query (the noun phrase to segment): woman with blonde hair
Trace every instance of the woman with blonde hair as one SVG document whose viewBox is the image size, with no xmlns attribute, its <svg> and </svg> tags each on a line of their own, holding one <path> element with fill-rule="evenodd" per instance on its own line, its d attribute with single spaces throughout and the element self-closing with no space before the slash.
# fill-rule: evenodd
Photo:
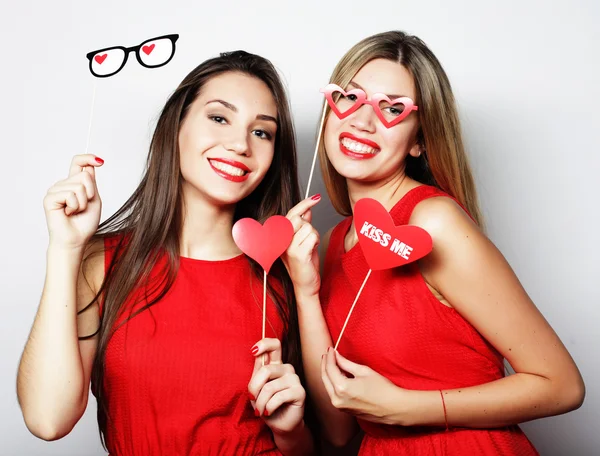
<svg viewBox="0 0 600 456">
<path fill-rule="evenodd" d="M 326 92 L 328 103 L 319 153 L 326 186 L 335 210 L 348 217 L 330 231 L 324 239 L 322 279 L 318 269 L 318 234 L 310 224 L 310 204 L 300 204 L 289 214 L 297 233 L 285 260 L 295 288 L 307 384 L 320 414 L 325 437 L 338 446 L 343 446 L 357 433 L 357 422 L 366 434 L 359 454 L 456 455 L 529 455 L 538 454 L 517 423 L 571 411 L 581 406 L 585 392 L 582 377 L 564 345 L 533 303 L 504 257 L 485 235 L 473 179 L 461 137 L 460 125 L 450 83 L 439 61 L 420 39 L 395 30 L 368 37 L 352 47 L 336 66 Z M 332 349 L 358 290 L 369 270 L 351 222 L 355 202 L 365 197 L 376 199 L 389 211 L 396 225 L 416 225 L 426 230 L 433 239 L 433 252 L 417 262 L 393 269 L 372 272 L 337 350 Z M 516 370 L 514 375 L 505 376 L 504 359 Z"/>
</svg>

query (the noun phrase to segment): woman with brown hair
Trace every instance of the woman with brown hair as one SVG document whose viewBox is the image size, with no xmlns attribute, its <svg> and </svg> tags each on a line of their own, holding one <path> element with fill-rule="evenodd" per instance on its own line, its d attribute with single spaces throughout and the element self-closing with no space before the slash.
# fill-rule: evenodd
<svg viewBox="0 0 600 456">
<path fill-rule="evenodd" d="M 262 318 L 262 269 L 239 251 L 232 238 L 232 223 L 245 216 L 261 220 L 288 211 L 299 199 L 296 169 L 295 137 L 286 94 L 274 67 L 264 58 L 238 50 L 206 61 L 191 72 L 168 99 L 155 128 L 144 176 L 135 192 L 115 214 L 99 225 L 102 209 L 94 174 L 104 160 L 90 155 L 74 156 L 68 178 L 51 187 L 44 200 L 49 236 L 46 279 L 39 309 L 18 370 L 18 396 L 26 424 L 33 434 L 49 441 L 67 435 L 86 410 L 90 382 L 98 403 L 98 421 L 104 444 L 112 455 L 255 454 L 306 454 L 312 451 L 312 438 L 303 420 L 305 393 L 299 378 L 302 374 L 297 316 L 291 283 L 283 265 L 276 264 L 270 272 L 267 338 L 258 341 Z"/>
<path fill-rule="evenodd" d="M 352 47 L 336 66 L 327 89 L 328 103 L 319 155 L 327 190 L 337 212 L 348 217 L 328 233 L 324 241 L 322 279 L 319 273 L 316 247 L 320 241 L 304 205 L 290 215 L 298 237 L 288 251 L 286 262 L 296 294 L 307 385 L 319 411 L 325 437 L 341 447 L 357 432 L 357 422 L 366 434 L 359 454 L 454 455 L 533 455 L 537 452 L 516 424 L 538 418 L 564 413 L 581 406 L 585 390 L 581 375 L 563 344 L 529 297 L 503 256 L 484 234 L 474 182 L 463 145 L 459 121 L 450 83 L 439 61 L 419 38 L 394 31 L 370 36 Z M 376 199 L 389 211 L 396 225 L 415 225 L 426 230 L 433 238 L 433 251 L 418 262 L 390 270 L 372 271 L 336 351 L 330 348 L 338 337 L 355 296 L 369 270 L 351 222 L 355 202 L 366 197 Z M 504 358 L 516 370 L 514 375 L 504 376 Z"/>
</svg>

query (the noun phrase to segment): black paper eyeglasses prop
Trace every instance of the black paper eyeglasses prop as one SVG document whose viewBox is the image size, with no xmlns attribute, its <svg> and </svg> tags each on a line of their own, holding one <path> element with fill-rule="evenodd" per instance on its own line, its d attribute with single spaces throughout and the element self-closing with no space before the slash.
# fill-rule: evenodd
<svg viewBox="0 0 600 456">
<path fill-rule="evenodd" d="M 179 38 L 179 34 L 170 34 L 149 39 L 136 46 L 130 47 L 117 46 L 109 47 L 90 52 L 86 56 L 89 61 L 89 69 L 93 76 L 97 78 L 106 78 L 115 75 L 124 67 L 131 52 L 135 53 L 137 61 L 143 66 L 150 69 L 162 67 L 171 61 L 175 53 L 176 47 L 176 42 Z M 97 83 L 98 79 L 94 79 L 91 105 L 85 152 L 87 155 L 89 149 L 93 120 Z"/>
<path fill-rule="evenodd" d="M 104 78 L 112 76 L 116 74 L 124 67 L 131 52 L 135 52 L 137 60 L 142 66 L 152 69 L 166 65 L 173 58 L 176 48 L 176 42 L 179 37 L 179 34 L 171 34 L 149 39 L 136 46 L 131 47 L 115 46 L 90 52 L 86 56 L 89 61 L 89 69 L 93 76 L 100 78 Z"/>
</svg>

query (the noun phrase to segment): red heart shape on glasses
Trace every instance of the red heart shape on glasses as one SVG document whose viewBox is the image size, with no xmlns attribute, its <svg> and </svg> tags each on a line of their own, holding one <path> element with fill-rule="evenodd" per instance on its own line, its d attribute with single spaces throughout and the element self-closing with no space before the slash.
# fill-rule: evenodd
<svg viewBox="0 0 600 456">
<path fill-rule="evenodd" d="M 354 89 L 347 92 L 342 89 L 338 86 L 334 84 L 330 84 L 320 91 L 324 93 L 329 105 L 338 118 L 342 119 L 348 116 L 357 110 L 364 102 L 366 98 L 366 95 L 364 91 L 359 89 Z M 354 95 L 357 97 L 353 105 L 347 111 L 340 111 L 332 98 L 337 91 L 346 98 L 350 95 Z"/>
<path fill-rule="evenodd" d="M 354 214 L 354 224 L 358 237 L 359 243 L 369 267 L 373 270 L 382 270 L 404 265 L 416 261 L 432 251 L 432 239 L 428 232 L 419 227 L 411 225 L 396 226 L 390 215 L 380 203 L 373 199 L 363 198 L 355 203 Z"/>
<path fill-rule="evenodd" d="M 371 99 L 370 103 L 378 117 L 385 126 L 389 128 L 397 124 L 406 118 L 413 110 L 417 110 L 417 108 L 409 97 L 400 97 L 392 100 L 384 94 L 375 94 Z M 380 105 L 382 101 L 386 101 L 388 107 L 393 107 L 400 103 L 403 107 L 402 112 L 396 117 L 389 121 L 384 116 Z"/>
<path fill-rule="evenodd" d="M 102 64 L 105 60 L 107 58 L 107 54 L 102 54 L 104 55 L 97 55 L 94 57 L 95 61 L 99 64 Z"/>
<path fill-rule="evenodd" d="M 147 55 L 151 55 L 150 54 L 153 50 L 155 48 L 155 44 L 150 44 L 152 45 L 147 45 L 142 47 L 143 52 Z"/>
<path fill-rule="evenodd" d="M 277 215 L 267 219 L 263 225 L 251 218 L 245 218 L 241 219 L 234 224 L 232 231 L 233 238 L 236 244 L 245 254 L 259 263 L 268 274 L 273 263 L 287 250 L 294 236 L 294 231 L 291 222 L 284 216 Z"/>
</svg>

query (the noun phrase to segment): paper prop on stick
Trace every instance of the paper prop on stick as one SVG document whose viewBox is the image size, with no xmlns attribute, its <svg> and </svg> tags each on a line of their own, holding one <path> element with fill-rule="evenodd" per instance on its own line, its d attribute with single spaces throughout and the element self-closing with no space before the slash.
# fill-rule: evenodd
<svg viewBox="0 0 600 456">
<path fill-rule="evenodd" d="M 419 110 L 412 99 L 408 97 L 402 97 L 391 99 L 386 95 L 381 93 L 375 93 L 369 99 L 363 90 L 359 89 L 353 89 L 346 92 L 342 88 L 335 84 L 329 84 L 321 90 L 329 106 L 339 119 L 344 119 L 366 104 L 371 106 L 378 118 L 386 128 L 390 128 L 396 125 L 402 121 L 413 111 Z M 327 110 L 324 104 L 321 120 L 318 131 L 318 136 L 308 181 L 305 198 L 308 197 L 314 171 L 319 145 L 321 141 L 321 134 Z"/>
<path fill-rule="evenodd" d="M 350 317 L 364 287 L 373 270 L 383 270 L 405 265 L 418 260 L 430 253 L 433 245 L 431 236 L 423 229 L 417 226 L 407 225 L 396 226 L 387 210 L 376 200 L 368 198 L 362 198 L 355 204 L 353 220 L 358 237 L 358 242 L 365 258 L 370 268 L 363 282 L 351 307 L 335 346 L 337 348 Z"/>
<path fill-rule="evenodd" d="M 112 76 L 118 73 L 126 64 L 130 53 L 134 52 L 138 62 L 143 66 L 151 69 L 163 66 L 170 62 L 175 53 L 178 34 L 173 34 L 149 39 L 133 47 L 114 46 L 90 52 L 86 56 L 89 61 L 89 69 L 93 76 L 100 78 L 104 78 Z"/>
<path fill-rule="evenodd" d="M 89 70 L 95 78 L 105 78 L 113 76 L 123 69 L 131 52 L 135 53 L 137 61 L 143 66 L 150 69 L 162 67 L 171 61 L 175 53 L 178 34 L 170 34 L 146 40 L 140 44 L 132 47 L 114 46 L 105 48 L 90 52 L 86 56 L 89 61 Z M 92 123 L 95 100 L 97 79 L 94 82 L 87 139 L 86 144 L 85 153 L 88 153 Z"/>
<path fill-rule="evenodd" d="M 273 264 L 287 249 L 291 243 L 294 235 L 294 230 L 290 221 L 285 216 L 272 216 L 265 221 L 264 225 L 253 219 L 249 218 L 245 218 L 238 221 L 234 224 L 232 231 L 233 239 L 242 252 L 259 263 L 264 270 L 263 295 L 262 336 L 264 340 L 266 333 L 266 292 L 267 276 Z M 264 356 L 262 362 L 264 366 Z"/>
</svg>

